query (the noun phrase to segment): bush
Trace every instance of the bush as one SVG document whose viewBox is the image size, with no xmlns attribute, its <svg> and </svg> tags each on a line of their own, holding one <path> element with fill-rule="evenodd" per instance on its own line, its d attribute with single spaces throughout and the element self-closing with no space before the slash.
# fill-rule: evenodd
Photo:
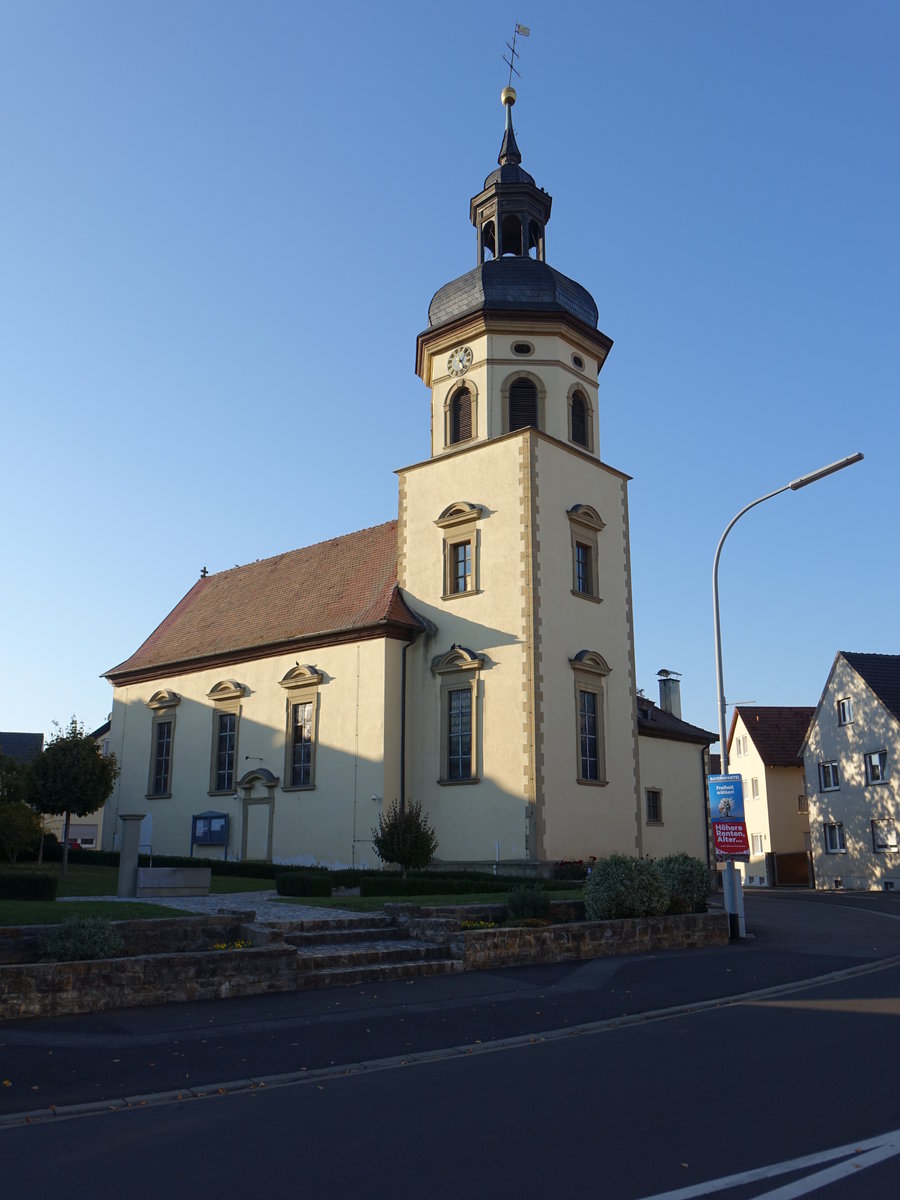
<svg viewBox="0 0 900 1200">
<path fill-rule="evenodd" d="M 332 885 L 330 877 L 326 874 L 305 874 L 298 871 L 278 873 L 275 877 L 275 885 L 278 895 L 301 897 L 330 897 L 332 892 Z"/>
<path fill-rule="evenodd" d="M 585 911 L 587 920 L 603 920 L 652 916 L 667 912 L 669 892 L 655 863 L 648 859 L 641 859 L 613 853 L 609 858 L 596 863 L 584 889 Z"/>
<path fill-rule="evenodd" d="M 374 896 L 465 895 L 485 893 L 505 893 L 508 889 L 507 884 L 488 877 L 482 882 L 477 883 L 451 878 L 411 876 L 406 878 L 394 873 L 369 872 L 367 876 L 360 880 L 360 896 Z"/>
<path fill-rule="evenodd" d="M 706 903 L 711 887 L 709 870 L 704 862 L 683 852 L 670 855 L 656 861 L 656 865 L 665 885 L 668 896 L 668 912 L 674 914 L 706 912 Z"/>
<path fill-rule="evenodd" d="M 555 865 L 553 877 L 556 880 L 570 880 L 579 882 L 586 879 L 597 860 L 595 856 L 590 856 L 589 860 L 562 860 Z"/>
<path fill-rule="evenodd" d="M 424 868 L 432 861 L 437 845 L 437 836 L 418 802 L 409 802 L 402 809 L 395 799 L 386 813 L 380 813 L 378 828 L 373 830 L 373 843 L 375 852 L 383 863 L 396 863 L 403 869 L 404 877 L 408 869 Z"/>
<path fill-rule="evenodd" d="M 521 885 L 509 890 L 507 897 L 507 907 L 508 917 L 512 919 L 540 919 L 548 917 L 550 912 L 550 898 L 540 886 L 531 886 Z"/>
<path fill-rule="evenodd" d="M 5 900 L 34 901 L 55 901 L 59 878 L 53 873 L 34 871 L 23 872 L 3 871 L 0 875 L 0 899 Z"/>
<path fill-rule="evenodd" d="M 49 927 L 38 942 L 40 959 L 59 962 L 88 960 L 117 957 L 124 952 L 124 942 L 109 920 L 97 917 L 78 917 L 68 919 L 60 925 Z"/>
<path fill-rule="evenodd" d="M 6 856 L 10 863 L 15 863 L 20 853 L 24 851 L 36 851 L 41 835 L 41 823 L 37 813 L 27 804 L 21 801 L 0 802 L 0 849 Z"/>
</svg>

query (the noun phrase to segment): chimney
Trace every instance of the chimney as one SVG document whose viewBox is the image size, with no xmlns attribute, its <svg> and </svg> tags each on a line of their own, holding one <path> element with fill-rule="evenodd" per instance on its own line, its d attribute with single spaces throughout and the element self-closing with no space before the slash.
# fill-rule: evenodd
<svg viewBox="0 0 900 1200">
<path fill-rule="evenodd" d="M 660 709 L 681 720 L 680 677 L 680 673 L 661 669 L 657 672 L 659 684 Z"/>
</svg>

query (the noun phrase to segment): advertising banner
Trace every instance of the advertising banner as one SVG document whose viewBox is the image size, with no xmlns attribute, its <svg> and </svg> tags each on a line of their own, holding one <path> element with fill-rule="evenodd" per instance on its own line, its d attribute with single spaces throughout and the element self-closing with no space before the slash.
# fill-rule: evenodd
<svg viewBox="0 0 900 1200">
<path fill-rule="evenodd" d="M 710 815 L 713 833 L 714 847 L 717 861 L 736 860 L 748 861 L 750 851 L 744 815 L 744 803 L 741 775 L 711 775 L 708 780 Z"/>
</svg>

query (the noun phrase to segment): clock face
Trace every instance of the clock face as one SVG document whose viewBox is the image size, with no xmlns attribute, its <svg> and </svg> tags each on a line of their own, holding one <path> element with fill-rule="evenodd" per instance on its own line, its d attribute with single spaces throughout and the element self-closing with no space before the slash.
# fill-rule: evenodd
<svg viewBox="0 0 900 1200">
<path fill-rule="evenodd" d="M 453 350 L 448 359 L 448 371 L 455 376 L 460 376 L 464 374 L 472 364 L 473 358 L 472 350 L 466 346 L 462 346 Z"/>
</svg>

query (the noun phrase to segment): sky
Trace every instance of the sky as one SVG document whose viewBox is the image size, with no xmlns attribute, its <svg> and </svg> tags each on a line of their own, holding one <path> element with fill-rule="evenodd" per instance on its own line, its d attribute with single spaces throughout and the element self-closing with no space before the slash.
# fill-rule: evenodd
<svg viewBox="0 0 900 1200">
<path fill-rule="evenodd" d="M 436 289 L 477 265 L 467 206 L 495 165 L 503 130 L 504 47 L 522 22 L 515 127 L 524 166 L 553 197 L 546 260 L 590 290 L 613 348 L 598 381 L 601 458 L 628 475 L 638 687 L 656 699 L 659 668 L 681 672 L 684 719 L 717 729 L 711 580 L 714 551 L 726 524 L 748 502 L 857 449 L 863 463 L 753 509 L 730 533 L 719 566 L 725 687 L 729 703 L 816 705 L 837 649 L 900 654 L 896 481 L 900 307 L 899 4 L 890 0 L 828 1 L 625 0 L 455 4 L 184 0 L 0 0 L 0 429 L 5 501 L 0 612 L 0 730 L 51 732 L 75 714 L 90 730 L 108 718 L 113 692 L 101 674 L 129 656 L 191 587 L 204 567 L 215 572 L 397 517 L 396 469 L 429 456 L 429 394 L 414 372 L 415 342 Z"/>
</svg>

